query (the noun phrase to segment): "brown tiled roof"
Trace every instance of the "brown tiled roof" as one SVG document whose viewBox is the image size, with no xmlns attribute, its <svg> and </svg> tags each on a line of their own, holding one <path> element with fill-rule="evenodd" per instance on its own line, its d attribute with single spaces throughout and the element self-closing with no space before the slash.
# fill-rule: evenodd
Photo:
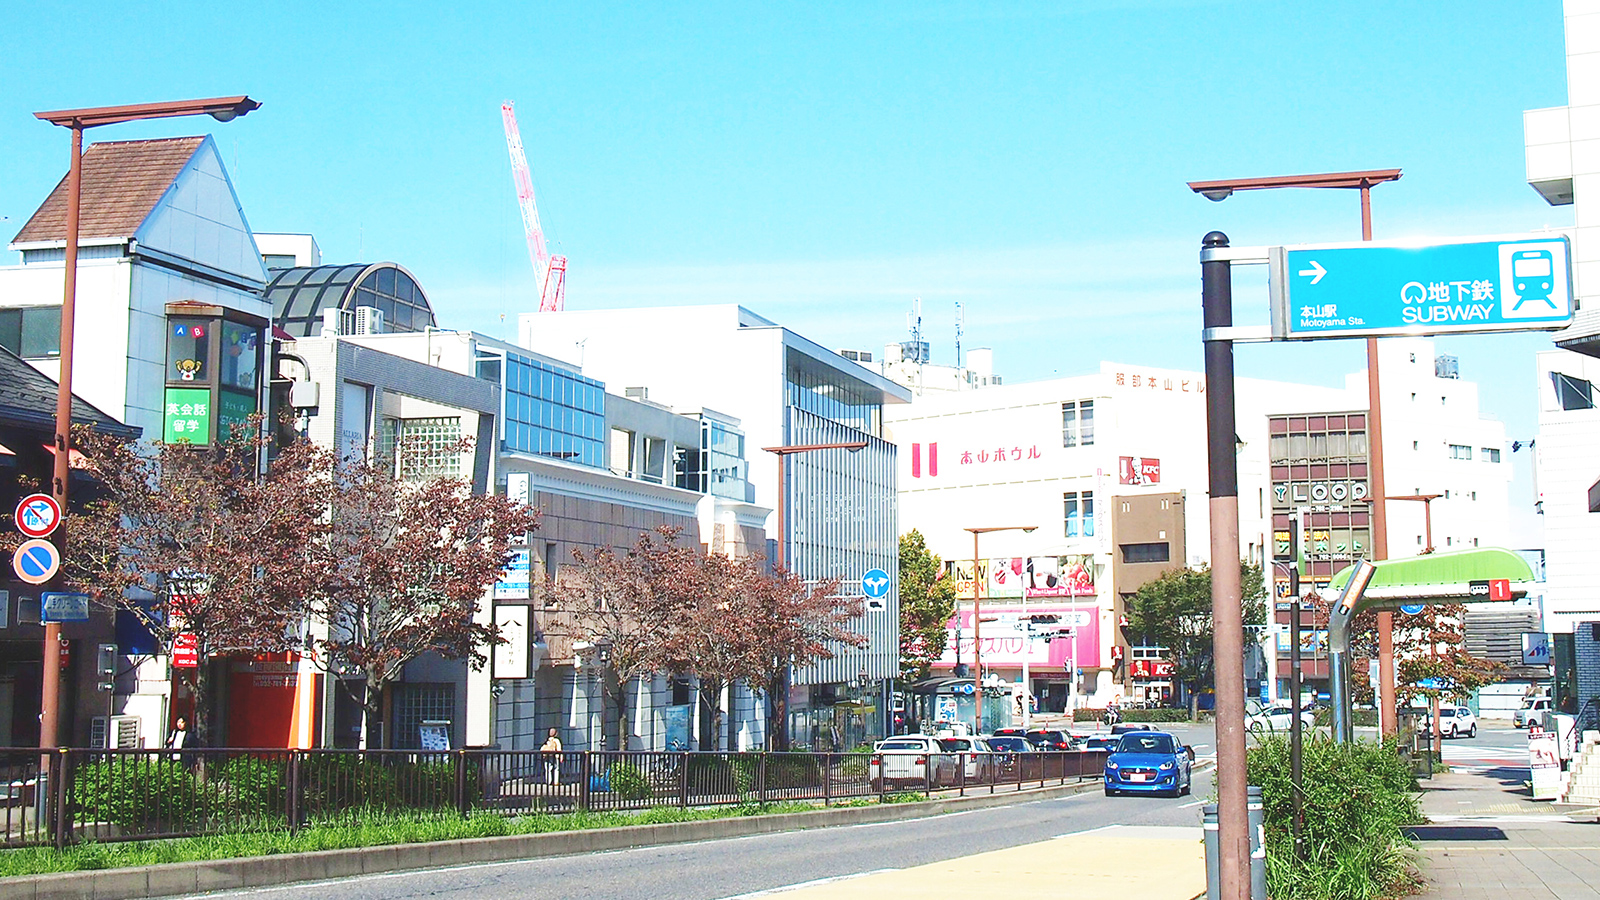
<svg viewBox="0 0 1600 900">
<path fill-rule="evenodd" d="M 131 238 L 205 139 L 197 136 L 154 140 L 98 143 L 89 147 L 83 155 L 80 224 L 80 238 Z M 13 240 L 17 242 L 65 242 L 67 201 L 65 176 Z"/>
</svg>

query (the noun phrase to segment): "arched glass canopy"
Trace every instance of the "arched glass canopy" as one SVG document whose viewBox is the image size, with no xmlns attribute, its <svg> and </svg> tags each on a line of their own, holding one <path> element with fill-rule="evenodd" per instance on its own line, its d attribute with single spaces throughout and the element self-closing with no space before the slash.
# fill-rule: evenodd
<svg viewBox="0 0 1600 900">
<path fill-rule="evenodd" d="M 324 311 L 331 308 L 352 312 L 358 307 L 375 307 L 383 313 L 386 331 L 395 332 L 419 331 L 437 324 L 432 309 L 422 288 L 404 268 L 394 263 L 380 263 L 301 267 L 273 270 L 274 276 L 265 289 L 265 299 L 272 305 L 274 324 L 295 337 L 317 337 L 322 333 Z"/>
</svg>

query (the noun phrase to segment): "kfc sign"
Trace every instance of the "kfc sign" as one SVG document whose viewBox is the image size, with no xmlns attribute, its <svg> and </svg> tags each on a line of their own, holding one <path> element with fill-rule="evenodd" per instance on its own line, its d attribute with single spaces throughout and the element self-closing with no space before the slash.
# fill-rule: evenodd
<svg viewBox="0 0 1600 900">
<path fill-rule="evenodd" d="M 1136 485 L 1159 484 L 1161 480 L 1160 459 L 1124 456 L 1119 458 L 1119 483 L 1123 485 Z"/>
</svg>

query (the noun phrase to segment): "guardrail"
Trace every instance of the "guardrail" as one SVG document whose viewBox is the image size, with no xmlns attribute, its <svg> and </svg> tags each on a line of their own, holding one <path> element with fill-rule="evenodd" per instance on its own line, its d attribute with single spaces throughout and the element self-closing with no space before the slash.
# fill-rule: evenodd
<svg viewBox="0 0 1600 900">
<path fill-rule="evenodd" d="M 0 813 L 0 848 L 181 837 L 223 832 L 295 830 L 311 826 L 352 826 L 375 820 L 492 814 L 515 816 L 583 810 L 636 810 L 662 806 L 685 808 L 782 801 L 848 801 L 907 791 L 971 793 L 1021 789 L 1102 775 L 1104 751 L 926 754 L 914 778 L 885 778 L 881 755 L 872 753 L 768 752 L 499 751 L 183 749 L 179 750 L 0 749 L 0 780 L 8 786 Z"/>
</svg>

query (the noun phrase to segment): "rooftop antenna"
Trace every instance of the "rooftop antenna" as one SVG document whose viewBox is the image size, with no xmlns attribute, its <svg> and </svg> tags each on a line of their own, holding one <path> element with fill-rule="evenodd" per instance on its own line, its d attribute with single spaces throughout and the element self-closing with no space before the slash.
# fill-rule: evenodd
<svg viewBox="0 0 1600 900">
<path fill-rule="evenodd" d="M 962 366 L 962 353 L 961 344 L 964 331 L 964 313 L 962 303 L 958 301 L 955 304 L 955 364 L 958 371 Z"/>
</svg>

